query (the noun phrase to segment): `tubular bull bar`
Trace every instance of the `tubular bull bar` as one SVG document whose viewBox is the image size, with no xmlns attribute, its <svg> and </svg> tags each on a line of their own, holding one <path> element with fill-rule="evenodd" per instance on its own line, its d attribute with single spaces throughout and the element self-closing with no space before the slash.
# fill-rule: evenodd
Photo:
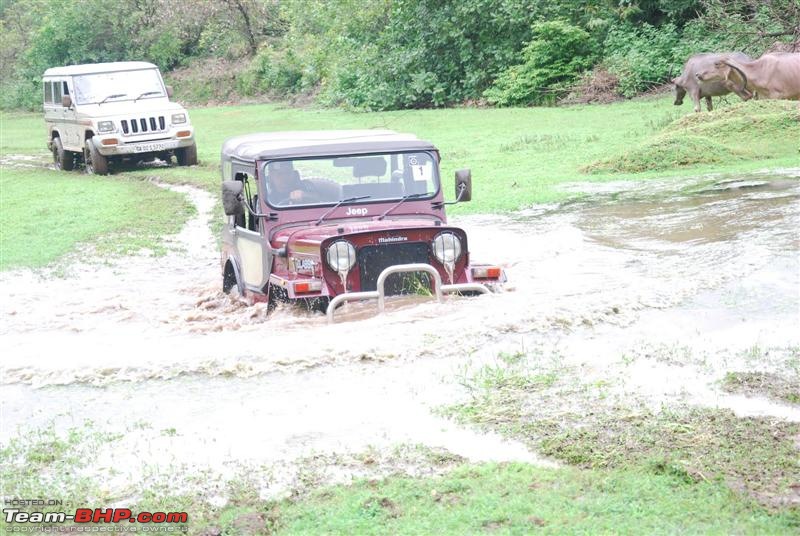
<svg viewBox="0 0 800 536">
<path fill-rule="evenodd" d="M 434 281 L 433 288 L 437 302 L 441 302 L 444 293 L 463 292 L 476 292 L 485 294 L 490 292 L 486 286 L 479 283 L 443 284 L 439 272 L 431 265 L 424 263 L 413 263 L 387 267 L 380 274 L 377 280 L 377 290 L 373 291 L 355 292 L 340 294 L 331 299 L 328 305 L 326 313 L 328 323 L 332 323 L 334 319 L 335 309 L 341 304 L 346 302 L 373 299 L 377 299 L 379 312 L 385 311 L 385 291 L 384 286 L 386 278 L 394 273 L 411 272 L 424 272 L 430 275 Z"/>
</svg>

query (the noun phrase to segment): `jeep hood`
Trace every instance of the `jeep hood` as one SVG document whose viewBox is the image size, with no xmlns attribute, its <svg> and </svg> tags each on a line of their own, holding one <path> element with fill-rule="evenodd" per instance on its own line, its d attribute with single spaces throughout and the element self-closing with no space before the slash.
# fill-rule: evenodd
<svg viewBox="0 0 800 536">
<path fill-rule="evenodd" d="M 100 104 L 89 104 L 77 105 L 76 109 L 78 114 L 92 119 L 111 118 L 119 117 L 123 118 L 156 113 L 164 115 L 169 115 L 175 113 L 187 112 L 183 106 L 175 102 L 171 102 L 163 98 L 144 98 L 134 102 L 130 100 L 107 102 Z"/>
<path fill-rule="evenodd" d="M 277 247 L 287 246 L 289 250 L 296 249 L 302 250 L 312 247 L 318 247 L 326 239 L 336 237 L 345 237 L 359 234 L 372 233 L 380 235 L 397 236 L 403 236 L 404 232 L 424 229 L 441 230 L 452 228 L 445 225 L 436 225 L 437 220 L 427 219 L 397 219 L 395 220 L 365 220 L 346 222 L 336 222 L 326 223 L 318 226 L 285 228 L 276 232 L 272 239 L 273 245 Z"/>
</svg>

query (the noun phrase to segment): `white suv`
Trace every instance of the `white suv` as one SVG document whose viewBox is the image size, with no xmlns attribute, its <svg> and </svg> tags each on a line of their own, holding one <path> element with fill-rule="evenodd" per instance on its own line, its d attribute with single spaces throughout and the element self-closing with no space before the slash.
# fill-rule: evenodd
<svg viewBox="0 0 800 536">
<path fill-rule="evenodd" d="M 115 62 L 51 68 L 44 72 L 43 79 L 44 113 L 47 126 L 48 146 L 58 169 L 71 170 L 80 162 L 84 162 L 87 173 L 107 174 L 111 162 L 125 160 L 144 161 L 157 157 L 168 162 L 175 156 L 179 165 L 193 165 L 197 163 L 197 152 L 194 135 L 187 111 L 179 104 L 169 101 L 171 89 L 165 86 L 158 68 L 154 64 L 143 62 Z"/>
</svg>

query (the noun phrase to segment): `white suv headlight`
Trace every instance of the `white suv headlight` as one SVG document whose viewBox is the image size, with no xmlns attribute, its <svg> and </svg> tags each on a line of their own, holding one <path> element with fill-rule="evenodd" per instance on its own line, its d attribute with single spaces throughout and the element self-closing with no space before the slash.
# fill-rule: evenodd
<svg viewBox="0 0 800 536">
<path fill-rule="evenodd" d="M 186 123 L 186 115 L 183 113 L 179 113 L 177 114 L 173 114 L 171 117 L 171 123 L 174 124 L 181 124 Z"/>
<path fill-rule="evenodd" d="M 353 245 L 349 242 L 345 240 L 339 240 L 329 246 L 326 257 L 329 265 L 332 269 L 338 272 L 348 272 L 354 265 L 356 261 L 356 251 Z"/>
<path fill-rule="evenodd" d="M 432 243 L 432 247 L 433 253 L 437 260 L 443 264 L 454 264 L 461 255 L 462 247 L 460 239 L 453 232 L 442 232 L 435 237 Z"/>
<path fill-rule="evenodd" d="M 115 127 L 113 121 L 99 121 L 97 124 L 98 133 L 109 133 L 115 131 Z"/>
</svg>

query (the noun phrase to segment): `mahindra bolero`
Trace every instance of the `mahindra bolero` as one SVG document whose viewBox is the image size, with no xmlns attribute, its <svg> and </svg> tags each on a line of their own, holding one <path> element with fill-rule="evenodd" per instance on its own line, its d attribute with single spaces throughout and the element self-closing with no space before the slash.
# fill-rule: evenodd
<svg viewBox="0 0 800 536">
<path fill-rule="evenodd" d="M 197 150 L 188 112 L 179 104 L 170 101 L 171 91 L 164 83 L 157 66 L 144 62 L 115 62 L 57 67 L 46 70 L 43 76 L 43 106 L 47 132 L 47 142 L 57 169 L 71 170 L 83 162 L 88 173 L 105 174 L 109 172 L 109 166 L 115 162 L 151 160 L 156 157 L 169 162 L 174 155 L 180 165 L 193 165 L 197 163 Z"/>
</svg>

